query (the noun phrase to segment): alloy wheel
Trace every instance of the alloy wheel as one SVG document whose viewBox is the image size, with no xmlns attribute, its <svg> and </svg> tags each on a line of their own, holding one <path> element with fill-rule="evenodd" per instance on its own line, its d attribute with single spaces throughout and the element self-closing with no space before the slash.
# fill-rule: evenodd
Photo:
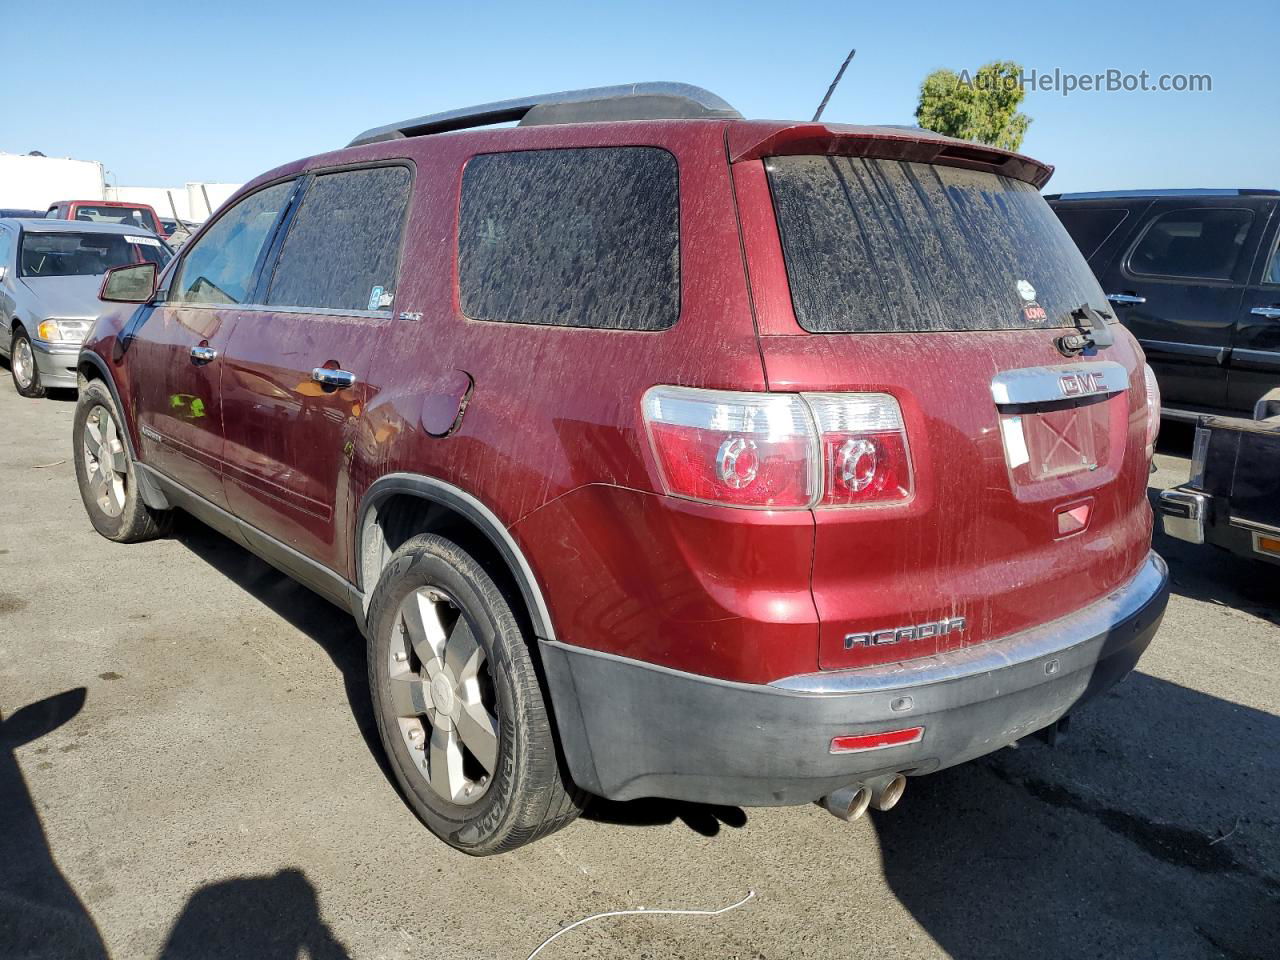
<svg viewBox="0 0 1280 960">
<path fill-rule="evenodd" d="M 31 387 L 34 375 L 34 357 L 30 343 L 24 336 L 16 340 L 13 352 L 12 365 L 13 373 L 21 388 L 25 390 Z"/>
<path fill-rule="evenodd" d="M 391 638 L 389 671 L 392 709 L 416 770 L 439 797 L 456 805 L 472 805 L 486 793 L 497 768 L 499 737 L 496 696 L 489 673 L 487 657 L 462 606 L 438 587 L 425 587 L 414 590 L 401 604 Z"/>
<path fill-rule="evenodd" d="M 127 457 L 115 419 L 105 406 L 99 405 L 92 409 L 86 419 L 82 437 L 86 480 L 95 501 L 100 509 L 109 517 L 118 517 L 123 511 L 126 499 Z"/>
</svg>

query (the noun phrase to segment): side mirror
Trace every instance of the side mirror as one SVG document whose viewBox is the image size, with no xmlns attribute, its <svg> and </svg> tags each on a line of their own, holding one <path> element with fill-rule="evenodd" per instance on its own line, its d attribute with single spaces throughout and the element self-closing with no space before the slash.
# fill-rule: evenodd
<svg viewBox="0 0 1280 960">
<path fill-rule="evenodd" d="M 158 275 L 157 264 L 150 262 L 113 267 L 107 271 L 99 294 L 99 299 L 110 302 L 135 303 L 146 303 L 155 292 Z"/>
</svg>

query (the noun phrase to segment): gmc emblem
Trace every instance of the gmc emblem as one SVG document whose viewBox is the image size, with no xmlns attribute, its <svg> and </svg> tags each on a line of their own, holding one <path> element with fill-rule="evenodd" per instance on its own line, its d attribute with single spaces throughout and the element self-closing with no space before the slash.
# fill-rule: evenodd
<svg viewBox="0 0 1280 960">
<path fill-rule="evenodd" d="M 1060 377 L 1059 384 L 1062 394 L 1066 397 L 1079 397 L 1093 394 L 1105 390 L 1105 379 L 1100 373 L 1085 372 L 1083 373 L 1068 373 Z"/>
<path fill-rule="evenodd" d="M 858 646 L 874 646 L 892 644 L 944 636 L 950 633 L 963 631 L 966 626 L 966 617 L 951 617 L 907 627 L 899 627 L 864 633 L 855 633 L 847 634 L 844 639 L 844 649 L 852 649 Z"/>
</svg>

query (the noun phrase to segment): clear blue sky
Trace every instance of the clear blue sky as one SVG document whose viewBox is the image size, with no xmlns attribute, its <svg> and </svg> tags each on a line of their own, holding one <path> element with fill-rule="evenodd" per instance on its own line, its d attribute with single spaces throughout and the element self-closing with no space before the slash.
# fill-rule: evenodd
<svg viewBox="0 0 1280 960">
<path fill-rule="evenodd" d="M 712 88 L 749 116 L 807 119 L 849 46 L 859 52 L 825 116 L 832 121 L 911 123 L 920 81 L 934 67 L 972 68 L 995 58 L 1017 59 L 1027 68 L 1088 73 L 1114 68 L 1135 72 L 1211 74 L 1212 93 L 1028 93 L 1022 109 L 1034 119 L 1022 150 L 1058 167 L 1049 190 L 1192 186 L 1280 186 L 1276 0 L 1211 3 L 1083 0 L 1074 4 L 785 2 L 695 3 L 389 3 L 382 0 L 118 4 L 0 0 L 8 91 L 0 118 L 0 150 L 100 160 L 120 185 L 174 185 L 190 180 L 244 181 L 282 162 L 339 146 L 368 126 L 471 103 L 568 88 L 655 79 L 682 80 Z"/>
</svg>

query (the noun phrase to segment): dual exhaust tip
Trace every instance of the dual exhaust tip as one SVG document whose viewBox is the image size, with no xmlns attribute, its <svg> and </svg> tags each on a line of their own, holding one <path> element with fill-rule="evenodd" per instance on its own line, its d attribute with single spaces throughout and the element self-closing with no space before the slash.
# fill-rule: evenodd
<svg viewBox="0 0 1280 960">
<path fill-rule="evenodd" d="M 883 812 L 892 809 L 900 800 L 905 790 L 906 777 L 900 773 L 841 788 L 822 798 L 821 804 L 829 812 L 840 819 L 850 821 L 858 819 L 871 807 Z"/>
</svg>

